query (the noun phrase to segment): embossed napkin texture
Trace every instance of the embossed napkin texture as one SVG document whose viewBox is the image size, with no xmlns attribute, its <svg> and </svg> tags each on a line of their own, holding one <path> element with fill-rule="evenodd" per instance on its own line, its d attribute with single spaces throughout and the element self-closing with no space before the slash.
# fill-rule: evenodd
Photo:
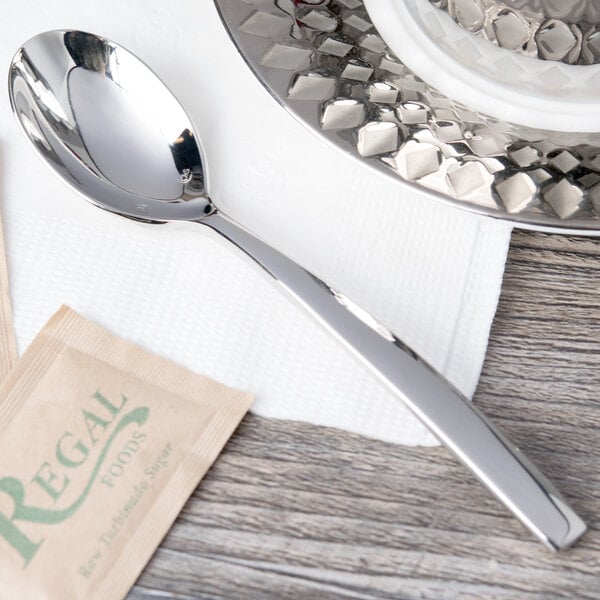
<svg viewBox="0 0 600 600">
<path fill-rule="evenodd" d="M 251 396 L 191 372 L 119 338 L 64 306 L 50 320 L 0 387 L 0 453 L 3 459 L 0 481 L 0 598 L 15 600 L 116 600 L 124 597 L 174 521 L 182 507 L 234 431 L 251 403 Z"/>
<path fill-rule="evenodd" d="M 372 313 L 470 396 L 477 383 L 500 288 L 510 233 L 510 227 L 433 202 L 416 190 L 371 172 L 322 142 L 284 111 L 254 77 L 227 37 L 211 0 L 181 0 L 167 4 L 159 0 L 65 0 L 59 4 L 32 0 L 5 6 L 0 24 L 0 56 L 6 65 L 17 47 L 30 36 L 52 28 L 73 27 L 102 34 L 129 48 L 154 69 L 187 108 L 205 145 L 211 194 L 218 205 L 259 236 L 316 273 Z M 190 368 L 258 396 L 252 410 L 261 415 L 336 427 L 387 440 L 410 444 L 436 444 L 434 438 L 367 369 L 267 281 L 264 276 L 196 226 L 145 226 L 102 212 L 83 201 L 41 164 L 9 114 L 7 97 L 2 88 L 1 135 L 7 232 L 17 339 L 22 350 L 63 301 L 122 336 Z"/>
</svg>

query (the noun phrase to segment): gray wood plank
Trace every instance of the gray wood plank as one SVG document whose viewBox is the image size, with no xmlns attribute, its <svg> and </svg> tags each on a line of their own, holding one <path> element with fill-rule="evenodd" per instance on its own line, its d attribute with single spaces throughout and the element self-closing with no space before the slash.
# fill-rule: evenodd
<svg viewBox="0 0 600 600">
<path fill-rule="evenodd" d="M 545 470 L 590 525 L 590 530 L 575 548 L 555 556 L 532 538 L 443 448 L 408 448 L 391 445 L 336 430 L 248 416 L 192 498 L 130 594 L 130 599 L 299 598 L 503 599 L 600 599 L 600 241 L 518 232 L 513 237 L 501 299 L 479 388 L 474 401 Z"/>
</svg>

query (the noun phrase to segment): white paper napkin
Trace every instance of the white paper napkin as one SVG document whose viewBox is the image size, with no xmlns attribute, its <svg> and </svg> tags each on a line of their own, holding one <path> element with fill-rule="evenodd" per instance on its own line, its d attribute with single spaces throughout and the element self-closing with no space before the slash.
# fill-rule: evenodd
<svg viewBox="0 0 600 600">
<path fill-rule="evenodd" d="M 0 65 L 7 68 L 14 51 L 26 38 L 48 29 L 77 28 L 105 35 L 134 51 L 158 73 L 190 112 L 207 151 L 211 193 L 219 206 L 271 244 L 288 254 L 369 310 L 470 396 L 477 382 L 498 297 L 511 228 L 430 201 L 415 191 L 370 172 L 323 143 L 291 118 L 256 81 L 229 40 L 210 0 L 102 0 L 63 0 L 60 4 L 35 0 L 5 5 L 0 26 Z M 406 444 L 432 444 L 436 441 L 375 377 L 259 273 L 197 226 L 145 226 L 98 210 L 80 199 L 41 164 L 11 116 L 6 91 L 2 90 L 0 122 L 1 182 L 17 336 L 22 351 L 54 310 L 64 302 L 116 332 L 188 367 L 257 394 L 254 412 L 269 417 L 303 420 Z"/>
</svg>

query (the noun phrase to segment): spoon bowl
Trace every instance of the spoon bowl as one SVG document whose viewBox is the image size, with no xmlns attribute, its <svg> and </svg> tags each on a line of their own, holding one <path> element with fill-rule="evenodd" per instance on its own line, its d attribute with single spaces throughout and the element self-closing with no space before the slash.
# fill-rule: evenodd
<svg viewBox="0 0 600 600">
<path fill-rule="evenodd" d="M 415 413 L 450 450 L 542 541 L 554 550 L 570 546 L 587 528 L 558 492 L 517 449 L 469 401 L 382 324 L 342 294 L 217 211 L 208 196 L 201 148 L 188 116 L 170 92 L 144 63 L 115 43 L 95 35 L 76 31 L 51 31 L 29 40 L 17 53 L 11 66 L 9 82 L 12 107 L 28 138 L 55 171 L 86 198 L 102 208 L 131 218 L 154 222 L 191 220 L 207 228 L 242 252 L 352 352 Z"/>
<path fill-rule="evenodd" d="M 51 31 L 34 37 L 24 44 L 13 59 L 9 80 L 12 107 L 27 136 L 49 165 L 74 188 L 100 207 L 130 217 L 149 221 L 190 220 L 200 219 L 212 210 L 206 191 L 206 178 L 202 151 L 190 119 L 182 107 L 160 80 L 129 51 L 101 37 L 81 31 Z"/>
</svg>

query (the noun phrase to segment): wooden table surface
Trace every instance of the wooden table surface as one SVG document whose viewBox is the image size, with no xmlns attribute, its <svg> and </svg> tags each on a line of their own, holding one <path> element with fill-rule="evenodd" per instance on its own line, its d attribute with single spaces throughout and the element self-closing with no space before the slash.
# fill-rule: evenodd
<svg viewBox="0 0 600 600">
<path fill-rule="evenodd" d="M 248 416 L 196 492 L 131 593 L 131 600 L 223 598 L 228 599 L 366 598 L 429 599 L 600 599 L 600 240 L 518 232 L 513 237 L 501 299 L 479 388 L 473 401 L 546 471 L 591 528 L 574 548 L 555 555 L 539 543 L 442 448 L 408 448 L 375 441 L 337 430 Z"/>
</svg>

